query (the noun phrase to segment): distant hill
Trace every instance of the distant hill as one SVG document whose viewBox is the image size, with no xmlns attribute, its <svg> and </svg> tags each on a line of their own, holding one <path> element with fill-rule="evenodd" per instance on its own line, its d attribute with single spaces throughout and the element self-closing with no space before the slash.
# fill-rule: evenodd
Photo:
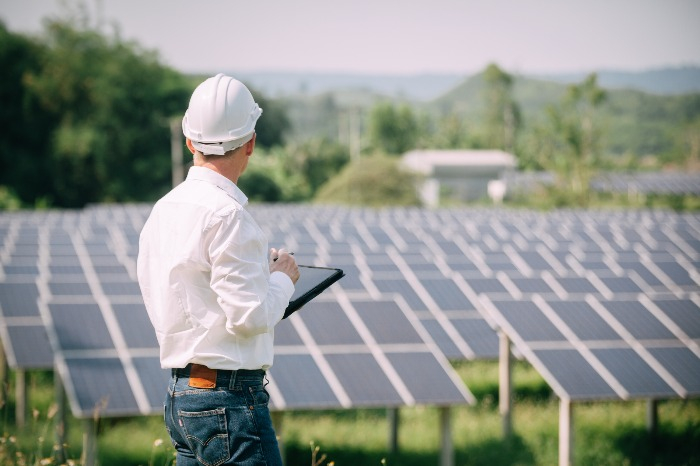
<svg viewBox="0 0 700 466">
<path fill-rule="evenodd" d="M 634 72 L 603 70 L 597 72 L 599 85 L 607 89 L 632 89 L 654 94 L 667 95 L 676 95 L 700 92 L 700 66 L 688 66 L 676 68 L 666 68 Z M 573 74 L 562 74 L 531 76 L 541 79 L 564 83 L 574 83 L 581 82 L 588 73 L 577 73 Z"/>
<path fill-rule="evenodd" d="M 470 77 L 444 94 L 423 106 L 425 108 L 439 114 L 446 114 L 453 113 L 475 119 L 479 118 L 485 113 L 483 93 L 484 81 L 481 73 Z M 536 114 L 541 114 L 543 109 L 549 105 L 557 104 L 566 91 L 568 85 L 563 83 L 519 76 L 515 76 L 513 80 L 513 90 L 514 98 L 526 118 Z"/>
<path fill-rule="evenodd" d="M 700 118 L 700 91 L 678 95 L 667 95 L 638 90 L 630 84 L 617 88 L 606 88 L 607 99 L 600 109 L 600 124 L 604 129 L 603 144 L 605 153 L 622 156 L 643 157 L 650 155 L 676 156 L 685 152 L 689 143 L 695 122 Z M 365 127 L 370 108 L 378 101 L 389 97 L 393 98 L 389 79 L 382 80 L 383 86 L 373 87 L 370 81 L 363 82 L 358 75 L 345 82 L 337 76 L 333 79 L 314 81 L 319 75 L 298 75 L 294 79 L 307 79 L 305 87 L 289 94 L 279 94 L 288 112 L 293 128 L 289 137 L 295 141 L 302 141 L 321 136 L 348 142 L 349 133 Z M 430 88 L 435 98 L 425 98 L 428 94 L 424 88 L 423 99 L 410 99 L 410 81 L 404 81 L 402 97 L 422 115 L 437 121 L 450 114 L 461 116 L 473 136 L 481 133 L 485 108 L 483 75 L 479 73 L 453 82 L 446 79 L 440 84 Z M 530 134 L 547 121 L 548 107 L 559 104 L 569 85 L 564 78 L 536 78 L 514 75 L 513 80 L 513 96 L 521 111 L 523 125 L 521 134 Z M 262 81 L 256 82 L 251 76 L 250 84 L 263 90 Z M 658 88 L 672 82 L 669 78 L 657 82 Z M 666 74 L 661 73 L 654 76 L 674 76 L 673 72 Z M 361 84 L 366 87 L 353 89 L 353 85 Z M 570 81 L 579 83 L 584 79 L 578 80 L 571 77 Z M 285 84 L 289 90 L 293 78 Z M 328 89 L 317 94 L 314 90 Z M 332 82 L 340 87 L 333 89 Z"/>
<path fill-rule="evenodd" d="M 381 94 L 389 97 L 420 101 L 433 99 L 465 79 L 466 75 L 430 74 L 402 75 L 373 75 L 277 72 L 236 72 L 231 74 L 249 84 L 256 89 L 271 97 L 278 97 L 294 95 L 316 95 L 329 92 L 348 91 L 364 91 L 374 94 Z"/>
<path fill-rule="evenodd" d="M 601 124 L 605 127 L 604 145 L 607 152 L 620 155 L 627 153 L 643 156 L 649 154 L 671 154 L 685 149 L 678 145 L 678 132 L 689 131 L 689 126 L 700 117 L 700 91 L 678 95 L 665 95 L 637 90 L 628 85 L 617 89 L 604 86 L 599 83 L 606 91 L 607 97 L 600 109 Z M 559 104 L 569 85 L 564 82 L 515 76 L 513 82 L 513 97 L 519 106 L 526 126 L 531 127 L 547 118 L 547 107 Z M 483 74 L 478 74 L 470 77 L 443 95 L 423 105 L 424 109 L 438 116 L 454 113 L 461 116 L 477 128 L 485 113 L 484 87 Z"/>
<path fill-rule="evenodd" d="M 429 101 L 439 97 L 465 81 L 470 75 L 450 74 L 382 75 L 345 74 L 335 73 L 267 72 L 230 72 L 235 76 L 270 97 L 279 97 L 297 95 L 319 95 L 327 92 L 348 91 L 366 91 L 373 94 L 380 94 L 388 97 L 419 101 Z M 700 66 L 690 66 L 678 68 L 665 68 L 635 72 L 604 70 L 598 72 L 599 84 L 606 89 L 632 89 L 660 95 L 676 95 L 700 92 Z M 563 84 L 581 82 L 588 73 L 533 75 L 524 74 L 520 77 Z"/>
</svg>

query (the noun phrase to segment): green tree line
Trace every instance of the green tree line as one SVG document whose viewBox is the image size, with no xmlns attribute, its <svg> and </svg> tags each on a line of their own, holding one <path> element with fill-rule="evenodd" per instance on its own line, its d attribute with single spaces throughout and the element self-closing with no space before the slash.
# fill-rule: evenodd
<svg viewBox="0 0 700 466">
<path fill-rule="evenodd" d="M 563 205 L 588 205 L 588 183 L 599 169 L 672 166 L 688 168 L 700 164 L 700 95 L 661 97 L 633 91 L 604 91 L 593 74 L 579 84 L 568 86 L 522 79 L 492 65 L 435 101 L 424 103 L 367 95 L 345 98 L 338 94 L 270 99 L 250 87 L 265 113 L 258 123 L 258 149 L 240 186 L 253 201 L 278 202 L 320 201 L 374 205 L 391 204 L 418 205 L 417 176 L 401 169 L 398 156 L 412 149 L 501 149 L 515 154 L 523 170 L 546 170 L 558 175 L 553 189 Z M 207 76 L 187 76 L 162 64 L 157 53 L 91 27 L 86 17 L 46 20 L 43 34 L 36 38 L 12 32 L 0 21 L 0 208 L 33 207 L 80 207 L 92 202 L 151 202 L 171 188 L 170 123 L 181 119 L 193 88 Z"/>
<path fill-rule="evenodd" d="M 74 208 L 97 202 L 128 202 L 153 200 L 170 188 L 171 181 L 170 120 L 180 118 L 198 81 L 164 65 L 156 53 L 143 49 L 136 43 L 121 40 L 117 35 L 109 36 L 89 26 L 87 19 L 54 20 L 46 21 L 43 36 L 36 38 L 11 32 L 0 22 L 0 172 L 0 205 L 49 206 Z M 257 100 L 265 110 L 265 117 L 257 127 L 260 147 L 270 147 L 282 143 L 282 134 L 289 123 L 284 112 L 276 103 L 257 95 Z"/>
<path fill-rule="evenodd" d="M 9 32 L 4 25 L 0 26 L 0 71 L 3 75 L 1 92 L 9 98 L 3 106 L 2 123 L 4 129 L 0 146 L 0 184 L 7 186 L 26 204 L 45 204 L 63 207 L 79 207 L 91 202 L 114 201 L 136 201 L 153 195 L 169 178 L 169 117 L 181 109 L 188 96 L 188 83 L 180 74 L 160 64 L 154 54 L 142 50 L 135 44 L 107 37 L 90 28 L 77 28 L 65 22 L 49 21 L 42 40 L 29 38 Z"/>
</svg>

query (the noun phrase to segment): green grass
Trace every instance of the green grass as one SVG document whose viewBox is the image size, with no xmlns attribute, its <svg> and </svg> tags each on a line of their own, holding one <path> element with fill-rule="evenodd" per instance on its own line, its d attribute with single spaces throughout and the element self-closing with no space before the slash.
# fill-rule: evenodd
<svg viewBox="0 0 700 466">
<path fill-rule="evenodd" d="M 498 368 L 496 362 L 461 362 L 454 365 L 479 401 L 478 405 L 454 407 L 451 413 L 456 466 L 481 465 L 553 465 L 558 463 L 558 400 L 537 373 L 525 361 L 514 364 L 515 401 L 513 411 L 514 436 L 505 441 L 501 434 L 501 422 L 498 412 Z M 282 431 L 288 466 L 312 465 L 312 442 L 320 448 L 316 461 L 326 454 L 325 466 L 331 461 L 337 466 L 377 465 L 418 466 L 439 464 L 439 413 L 433 406 L 400 409 L 399 452 L 388 452 L 388 426 L 386 410 L 378 409 L 286 412 L 283 417 Z M 659 402 L 659 430 L 653 438 L 647 433 L 645 425 L 646 406 L 645 401 L 584 403 L 574 405 L 574 460 L 577 465 L 700 465 L 700 400 Z M 52 404 L 53 390 L 50 373 L 29 374 L 30 402 L 36 415 L 30 415 L 27 427 L 21 432 L 14 427 L 14 402 L 12 393 L 1 413 L 0 466 L 40 465 L 40 460 L 50 458 L 54 442 L 52 420 L 46 418 Z M 173 464 L 173 450 L 159 415 L 145 418 L 100 420 L 98 454 L 100 466 L 164 466 Z M 82 440 L 82 423 L 71 418 L 69 424 L 69 458 L 78 462 Z"/>
</svg>

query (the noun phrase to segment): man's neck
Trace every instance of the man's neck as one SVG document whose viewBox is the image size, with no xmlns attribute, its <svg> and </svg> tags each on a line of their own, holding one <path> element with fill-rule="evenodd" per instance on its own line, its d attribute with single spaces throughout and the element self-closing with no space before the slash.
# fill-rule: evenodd
<svg viewBox="0 0 700 466">
<path fill-rule="evenodd" d="M 209 169 L 227 178 L 236 185 L 242 171 L 237 168 L 236 164 L 231 163 L 231 160 L 225 159 L 217 159 L 213 161 L 204 161 L 195 157 L 194 166 L 197 166 Z"/>
</svg>

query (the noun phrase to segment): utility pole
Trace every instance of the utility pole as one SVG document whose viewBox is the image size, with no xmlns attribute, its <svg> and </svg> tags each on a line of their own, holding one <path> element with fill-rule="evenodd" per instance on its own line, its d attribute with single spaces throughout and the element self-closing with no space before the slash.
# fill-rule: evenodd
<svg viewBox="0 0 700 466">
<path fill-rule="evenodd" d="M 183 153 L 182 142 L 182 136 L 179 119 L 174 118 L 170 120 L 171 140 L 171 152 L 172 174 L 172 184 L 173 188 L 180 184 L 184 179 Z"/>
<path fill-rule="evenodd" d="M 356 161 L 359 159 L 361 147 L 360 120 L 360 108 L 351 108 L 349 111 L 349 144 L 351 159 L 352 161 Z"/>
</svg>

